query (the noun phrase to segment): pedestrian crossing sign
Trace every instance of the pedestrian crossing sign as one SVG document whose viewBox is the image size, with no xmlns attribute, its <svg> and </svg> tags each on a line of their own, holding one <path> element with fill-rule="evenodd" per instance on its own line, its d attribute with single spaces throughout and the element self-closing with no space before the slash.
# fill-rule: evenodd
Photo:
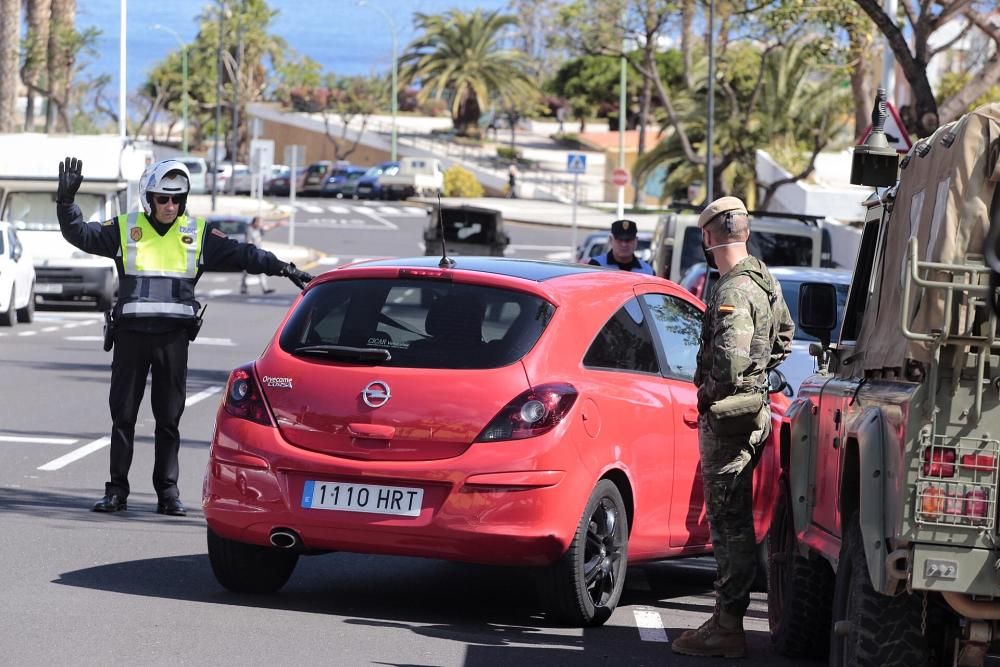
<svg viewBox="0 0 1000 667">
<path fill-rule="evenodd" d="M 578 174 L 586 173 L 586 155 L 578 153 L 567 153 L 567 172 Z"/>
</svg>

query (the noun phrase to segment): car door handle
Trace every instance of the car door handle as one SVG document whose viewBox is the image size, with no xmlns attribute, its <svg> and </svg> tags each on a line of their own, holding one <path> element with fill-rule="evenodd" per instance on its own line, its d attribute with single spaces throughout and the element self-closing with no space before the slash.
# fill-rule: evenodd
<svg viewBox="0 0 1000 667">
<path fill-rule="evenodd" d="M 348 432 L 354 437 L 374 439 L 382 439 L 387 440 L 393 438 L 395 431 L 395 427 L 387 425 L 383 425 L 364 423 L 352 423 L 348 424 Z"/>
<path fill-rule="evenodd" d="M 697 411 L 688 409 L 684 412 L 682 416 L 684 423 L 693 428 L 697 427 L 698 423 L 698 415 Z"/>
</svg>

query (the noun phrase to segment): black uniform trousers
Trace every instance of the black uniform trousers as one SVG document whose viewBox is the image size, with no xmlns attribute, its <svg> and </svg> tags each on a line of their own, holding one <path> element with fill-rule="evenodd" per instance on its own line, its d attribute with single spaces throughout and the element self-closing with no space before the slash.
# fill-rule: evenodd
<svg viewBox="0 0 1000 667">
<path fill-rule="evenodd" d="M 179 424 L 185 405 L 189 338 L 185 327 L 163 333 L 151 333 L 119 329 L 115 334 L 115 340 L 109 403 L 113 423 L 110 448 L 110 481 L 106 485 L 106 493 L 127 497 L 129 493 L 128 473 L 132 462 L 135 426 L 148 375 L 152 371 L 151 405 L 155 420 L 153 486 L 160 500 L 179 497 L 178 487 Z"/>
</svg>

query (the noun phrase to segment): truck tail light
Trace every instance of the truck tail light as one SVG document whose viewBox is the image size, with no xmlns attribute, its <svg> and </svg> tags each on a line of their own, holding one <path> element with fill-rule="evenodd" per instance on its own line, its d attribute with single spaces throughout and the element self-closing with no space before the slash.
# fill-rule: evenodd
<svg viewBox="0 0 1000 667">
<path fill-rule="evenodd" d="M 572 385 L 565 383 L 553 383 L 534 387 L 522 393 L 507 404 L 482 431 L 476 438 L 476 442 L 489 442 L 524 439 L 544 434 L 559 424 L 574 404 L 578 394 Z"/>
<path fill-rule="evenodd" d="M 989 495 L 987 490 L 981 487 L 973 487 L 965 493 L 965 516 L 976 519 L 986 519 L 989 514 Z"/>
<path fill-rule="evenodd" d="M 926 485 L 920 493 L 919 511 L 923 519 L 927 521 L 935 521 L 940 519 L 945 511 L 947 498 L 945 490 L 940 487 L 932 485 Z"/>
<path fill-rule="evenodd" d="M 955 474 L 955 467 L 956 453 L 955 449 L 948 447 L 929 447 L 924 449 L 922 473 L 926 477 L 953 477 Z"/>
<path fill-rule="evenodd" d="M 979 472 L 990 472 L 995 470 L 996 465 L 995 457 L 991 455 L 981 454 L 965 454 L 961 456 L 960 462 L 967 470 Z"/>
<path fill-rule="evenodd" d="M 223 406 L 226 412 L 232 416 L 261 424 L 267 426 L 273 426 L 270 415 L 256 380 L 252 363 L 235 369 L 231 374 L 227 386 Z"/>
</svg>

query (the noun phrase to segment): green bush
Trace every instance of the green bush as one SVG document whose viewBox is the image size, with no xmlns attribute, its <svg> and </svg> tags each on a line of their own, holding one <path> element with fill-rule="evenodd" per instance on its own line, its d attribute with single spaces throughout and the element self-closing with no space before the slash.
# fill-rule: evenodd
<svg viewBox="0 0 1000 667">
<path fill-rule="evenodd" d="M 444 174 L 444 196 L 449 197 L 460 197 L 477 198 L 483 196 L 484 190 L 482 186 L 471 172 L 458 165 L 453 165 Z"/>
<path fill-rule="evenodd" d="M 521 152 L 506 146 L 497 146 L 496 151 L 499 158 L 507 160 L 520 160 L 521 156 Z"/>
</svg>

